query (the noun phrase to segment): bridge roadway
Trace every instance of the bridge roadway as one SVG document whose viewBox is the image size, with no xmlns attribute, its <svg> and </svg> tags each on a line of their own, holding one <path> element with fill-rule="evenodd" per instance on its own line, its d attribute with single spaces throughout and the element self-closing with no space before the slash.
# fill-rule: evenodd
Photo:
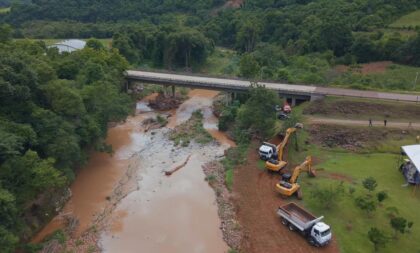
<svg viewBox="0 0 420 253">
<path fill-rule="evenodd" d="M 249 87 L 251 81 L 235 79 L 231 79 L 208 77 L 190 75 L 140 71 L 129 70 L 125 73 L 127 81 L 136 81 L 140 82 L 167 85 L 181 86 L 193 88 L 220 90 L 235 92 L 246 91 Z M 355 97 L 375 99 L 381 99 L 412 102 L 420 102 L 420 94 L 408 94 L 384 92 L 368 91 L 361 90 L 326 87 L 321 87 L 309 85 L 301 85 L 266 82 L 258 82 L 258 84 L 265 85 L 266 88 L 273 90 L 279 93 L 279 95 L 286 97 L 293 97 L 307 100 L 327 96 L 336 96 Z"/>
</svg>

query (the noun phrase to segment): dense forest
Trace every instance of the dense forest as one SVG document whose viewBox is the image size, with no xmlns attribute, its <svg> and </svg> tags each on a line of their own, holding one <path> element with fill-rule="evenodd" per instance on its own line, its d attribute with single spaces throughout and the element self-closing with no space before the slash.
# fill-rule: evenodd
<svg viewBox="0 0 420 253">
<path fill-rule="evenodd" d="M 128 96 L 121 92 L 122 86 L 122 73 L 127 66 L 126 60 L 115 50 L 108 51 L 102 48 L 94 41 L 90 41 L 87 48 L 76 53 L 59 55 L 57 49 L 48 49 L 43 43 L 27 41 L 12 42 L 5 33 L 10 30 L 3 28 L 0 43 L 0 211 L 0 252 L 12 252 L 20 238 L 27 238 L 49 217 L 44 214 L 52 215 L 56 207 L 51 199 L 57 196 L 56 191 L 61 192 L 74 178 L 74 169 L 86 161 L 88 149 L 107 151 L 111 149 L 104 144 L 108 122 L 122 120 L 129 114 L 131 101 Z"/>
<path fill-rule="evenodd" d="M 406 64 L 420 65 L 418 51 L 418 38 L 407 38 L 398 33 L 385 35 L 381 30 L 399 17 L 420 7 L 420 0 L 360 0 L 356 1 L 340 0 L 279 0 L 275 1 L 249 0 L 243 2 L 240 8 L 226 8 L 227 2 L 222 0 L 178 1 L 159 0 L 91 1 L 56 1 L 34 0 L 30 2 L 13 2 L 10 14 L 3 16 L 4 21 L 16 27 L 14 37 L 52 38 L 68 38 L 72 37 L 85 38 L 109 38 L 113 36 L 119 41 L 116 45 L 130 61 L 151 60 L 155 66 L 164 66 L 169 68 L 181 62 L 188 68 L 192 59 L 197 59 L 195 63 L 202 63 L 212 44 L 235 49 L 242 54 L 250 54 L 246 59 L 258 62 L 259 67 L 264 67 L 267 78 L 276 79 L 285 75 L 276 73 L 284 59 L 294 55 L 305 55 L 317 52 L 323 53 L 330 50 L 340 63 L 366 62 L 381 60 L 391 60 Z M 276 51 L 277 59 L 263 59 L 268 47 L 270 51 Z M 170 55 L 185 55 L 174 60 Z M 182 45 L 173 45 L 175 40 L 182 41 Z M 199 43 L 197 47 L 190 48 L 194 42 Z M 200 51 L 190 58 L 189 54 L 195 54 L 195 50 Z"/>
<path fill-rule="evenodd" d="M 0 55 L 0 252 L 12 252 L 21 239 L 26 239 L 49 218 L 40 214 L 51 213 L 55 208 L 39 204 L 65 189 L 74 177 L 74 169 L 86 162 L 88 149 L 110 151 L 103 141 L 106 136 L 108 122 L 123 120 L 130 112 L 130 98 L 122 92 L 122 73 L 129 65 L 138 66 L 146 63 L 155 68 L 191 70 L 195 66 L 203 65 L 217 46 L 235 50 L 240 58 L 239 65 L 241 77 L 324 84 L 329 84 L 329 67 L 338 64 L 351 64 L 385 60 L 420 67 L 420 34 L 416 33 L 416 27 L 409 27 L 411 33 L 407 36 L 395 31 L 384 30 L 396 19 L 420 7 L 420 0 L 245 0 L 233 9 L 229 0 L 139 0 L 103 1 L 46 0 L 18 1 L 0 0 L 0 7 L 12 7 L 0 15 Z M 69 54 L 61 54 L 38 41 L 23 39 L 80 38 L 93 38 L 112 38 L 112 49 L 105 48 L 98 40 L 89 40 L 86 49 Z M 389 81 L 388 89 L 408 89 L 411 84 Z M 372 80 L 360 79 L 359 82 L 372 88 L 384 84 L 371 84 Z M 333 80 L 339 84 L 352 76 L 345 75 Z"/>
</svg>

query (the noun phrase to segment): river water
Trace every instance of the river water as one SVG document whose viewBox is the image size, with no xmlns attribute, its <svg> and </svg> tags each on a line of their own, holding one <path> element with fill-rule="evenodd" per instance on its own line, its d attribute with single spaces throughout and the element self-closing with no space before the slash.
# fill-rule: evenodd
<svg viewBox="0 0 420 253">
<path fill-rule="evenodd" d="M 187 252 L 208 253 L 226 252 L 228 248 L 222 237 L 214 192 L 208 185 L 201 165 L 223 155 L 225 149 L 235 144 L 223 134 L 217 131 L 217 120 L 211 112 L 211 103 L 218 92 L 199 90 L 194 90 L 189 93 L 189 98 L 176 110 L 167 127 L 146 132 L 142 128 L 141 124 L 145 119 L 157 115 L 141 101 L 137 106 L 139 114 L 129 118 L 125 123 L 110 129 L 106 143 L 113 145 L 115 152 L 113 156 L 100 153 L 94 153 L 86 167 L 81 170 L 71 188 L 73 193 L 71 199 L 64 208 L 63 214 L 70 213 L 79 219 L 80 224 L 76 232 L 80 234 L 88 228 L 97 217 L 109 204 L 106 198 L 111 196 L 116 185 L 129 168 L 136 168 L 133 178 L 134 190 L 121 200 L 109 216 L 107 229 L 101 232 L 100 245 L 104 252 L 124 252 L 183 253 Z M 202 110 L 204 117 L 204 126 L 220 144 L 214 143 L 203 146 L 193 143 L 188 147 L 174 147 L 167 137 L 168 131 L 189 119 L 192 113 L 198 109 Z M 38 241 L 62 225 L 60 214 L 33 240 Z M 169 177 L 164 175 L 164 170 L 170 170 L 183 163 L 190 154 L 192 156 L 184 167 Z"/>
</svg>

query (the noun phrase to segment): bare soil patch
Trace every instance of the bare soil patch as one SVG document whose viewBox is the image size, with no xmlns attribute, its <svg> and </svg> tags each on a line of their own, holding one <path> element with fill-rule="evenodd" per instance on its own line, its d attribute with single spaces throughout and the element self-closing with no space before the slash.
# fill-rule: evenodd
<svg viewBox="0 0 420 253">
<path fill-rule="evenodd" d="M 384 73 L 387 69 L 392 63 L 391 61 L 377 61 L 379 62 L 374 62 L 363 64 L 358 65 L 355 67 L 344 65 L 337 65 L 335 68 L 336 71 L 340 73 L 350 72 L 357 73 L 365 75 L 375 73 Z"/>
<path fill-rule="evenodd" d="M 299 202 L 293 198 L 286 200 L 281 198 L 275 190 L 275 185 L 280 178 L 278 174 L 271 173 L 259 170 L 256 165 L 259 158 L 255 149 L 250 148 L 247 163 L 235 169 L 233 189 L 234 201 L 239 222 L 243 229 L 244 235 L 241 246 L 242 252 L 255 253 L 277 252 L 281 253 L 292 252 L 303 252 L 307 253 L 318 252 L 339 252 L 337 244 L 335 240 L 329 245 L 323 248 L 312 247 L 303 237 L 296 233 L 288 230 L 280 221 L 276 213 L 278 207 L 288 201 Z"/>
<path fill-rule="evenodd" d="M 408 131 L 404 130 L 372 127 L 371 128 L 365 127 L 348 127 L 341 125 L 314 124 L 310 125 L 307 125 L 307 130 L 310 134 L 309 142 L 329 148 L 340 148 L 351 151 L 361 151 L 359 150 L 374 148 L 385 140 L 393 140 L 397 141 L 409 138 L 411 137 L 414 141 L 416 136 L 420 134 L 420 130 L 414 130 Z"/>
<path fill-rule="evenodd" d="M 420 104 L 399 102 L 379 101 L 372 101 L 360 99 L 343 99 L 336 98 L 332 99 L 324 99 L 312 103 L 304 109 L 303 113 L 311 115 L 321 115 L 330 117 L 332 116 L 340 118 L 357 119 L 365 119 L 372 118 L 373 120 L 394 119 L 402 119 L 413 122 L 420 121 Z"/>
<path fill-rule="evenodd" d="M 242 5 L 244 1 L 245 0 L 230 0 L 226 2 L 224 6 L 226 8 L 240 8 Z"/>
</svg>

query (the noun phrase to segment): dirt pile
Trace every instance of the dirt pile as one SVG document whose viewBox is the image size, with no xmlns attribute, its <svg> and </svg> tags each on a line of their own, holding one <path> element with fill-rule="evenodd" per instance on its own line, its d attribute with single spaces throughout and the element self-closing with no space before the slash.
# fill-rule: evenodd
<svg viewBox="0 0 420 253">
<path fill-rule="evenodd" d="M 239 250 L 242 242 L 243 236 L 241 227 L 238 222 L 236 218 L 236 214 L 235 209 L 233 205 L 232 198 L 232 194 L 228 190 L 224 182 L 225 180 L 225 170 L 223 166 L 219 161 L 213 161 L 203 165 L 203 170 L 206 176 L 206 179 L 211 187 L 212 187 L 216 194 L 216 199 L 218 206 L 218 214 L 221 220 L 221 229 L 223 233 L 223 238 L 230 248 L 237 250 Z"/>
<path fill-rule="evenodd" d="M 156 110 L 169 110 L 173 109 L 178 108 L 181 103 L 182 105 L 183 99 L 180 97 L 175 96 L 175 97 L 164 95 L 163 93 L 159 93 L 159 94 L 154 100 L 150 100 L 149 102 L 149 106 L 152 108 Z"/>
</svg>

